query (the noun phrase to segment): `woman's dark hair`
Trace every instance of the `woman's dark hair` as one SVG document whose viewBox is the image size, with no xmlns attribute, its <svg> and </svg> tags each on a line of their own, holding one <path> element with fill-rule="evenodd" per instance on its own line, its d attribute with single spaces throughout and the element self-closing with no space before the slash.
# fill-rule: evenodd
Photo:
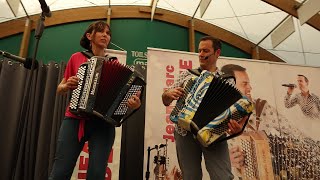
<svg viewBox="0 0 320 180">
<path fill-rule="evenodd" d="M 80 45 L 84 48 L 88 50 L 91 50 L 90 41 L 87 37 L 86 34 L 88 33 L 92 33 L 93 31 L 95 35 L 96 32 L 103 32 L 106 27 L 110 30 L 110 28 L 108 24 L 104 21 L 96 21 L 89 25 L 89 26 L 82 36 L 80 41 Z"/>
</svg>

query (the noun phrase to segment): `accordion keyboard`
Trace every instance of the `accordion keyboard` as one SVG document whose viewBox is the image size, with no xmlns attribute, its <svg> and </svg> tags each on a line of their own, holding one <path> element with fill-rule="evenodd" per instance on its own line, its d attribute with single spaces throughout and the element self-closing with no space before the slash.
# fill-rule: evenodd
<svg viewBox="0 0 320 180">
<path fill-rule="evenodd" d="M 92 84 L 92 80 L 94 76 L 92 75 L 96 72 L 94 71 L 96 67 L 97 61 L 89 60 L 89 65 L 87 67 L 87 73 L 86 77 L 85 82 L 83 85 L 83 90 L 82 95 L 80 99 L 79 108 L 84 109 L 86 109 L 87 105 L 87 102 L 89 97 L 91 84 Z"/>
<path fill-rule="evenodd" d="M 126 114 L 126 113 L 128 109 L 127 102 L 129 98 L 133 95 L 136 95 L 138 91 L 141 91 L 143 87 L 140 85 L 132 85 L 128 91 L 124 98 L 121 102 L 116 110 L 115 109 L 114 115 L 122 115 Z"/>
<path fill-rule="evenodd" d="M 255 149 L 254 145 L 249 138 L 245 139 L 241 139 L 241 145 L 242 149 L 245 153 L 245 158 L 246 156 L 244 163 L 245 163 L 245 167 L 243 173 L 243 177 L 244 175 L 245 179 L 256 179 L 257 177 L 257 166 L 256 162 L 257 162 L 255 154 Z"/>
<path fill-rule="evenodd" d="M 179 113 L 183 108 L 185 104 L 185 101 L 194 84 L 195 80 L 192 78 L 190 79 L 189 79 L 184 88 L 184 92 L 185 92 L 183 96 L 178 99 L 178 101 L 177 101 L 175 106 L 170 115 L 170 119 L 173 121 L 177 122 L 178 118 L 177 120 L 178 117 L 177 117 Z"/>
<path fill-rule="evenodd" d="M 84 81 L 85 81 L 88 64 L 84 64 L 79 67 L 76 77 L 77 76 L 79 79 L 78 85 L 77 89 L 73 90 L 70 102 L 70 109 L 73 110 L 77 109 L 79 100 L 80 100 L 80 95 L 83 88 Z"/>
</svg>

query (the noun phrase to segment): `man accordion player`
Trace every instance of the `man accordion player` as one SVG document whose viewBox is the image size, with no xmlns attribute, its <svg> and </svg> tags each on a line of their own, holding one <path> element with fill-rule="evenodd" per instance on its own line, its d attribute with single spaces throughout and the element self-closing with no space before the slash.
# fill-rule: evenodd
<svg viewBox="0 0 320 180">
<path fill-rule="evenodd" d="M 173 86 L 162 94 L 162 101 L 165 106 L 169 106 L 173 100 L 178 100 L 175 110 L 172 113 L 171 119 L 176 125 L 174 135 L 178 160 L 184 180 L 202 179 L 202 173 L 201 162 L 203 156 L 205 161 L 207 170 L 211 179 L 233 179 L 233 175 L 231 171 L 230 157 L 228 151 L 228 145 L 226 141 L 226 136 L 230 134 L 229 138 L 241 133 L 243 129 L 243 125 L 247 120 L 253 105 L 239 94 L 234 97 L 229 96 L 231 101 L 227 103 L 228 99 L 220 99 L 221 95 L 211 96 L 209 92 L 223 86 L 232 86 L 227 79 L 221 78 L 222 72 L 217 68 L 216 63 L 221 52 L 221 43 L 219 39 L 210 36 L 206 36 L 200 39 L 198 50 L 198 54 L 200 67 L 194 71 L 185 71 L 179 74 L 179 77 Z M 247 111 L 238 111 L 247 113 L 237 113 L 244 117 L 238 121 L 231 119 L 235 117 L 232 112 L 240 106 Z M 223 125 L 219 132 L 215 132 L 213 128 Z M 242 105 L 242 103 L 236 103 L 240 98 L 248 105 Z M 230 88 L 234 93 L 238 90 Z M 199 76 L 191 72 L 198 72 Z M 219 133 L 227 129 L 227 132 Z M 222 88 L 220 92 L 226 91 Z M 229 107 L 234 104 L 234 108 Z"/>
</svg>

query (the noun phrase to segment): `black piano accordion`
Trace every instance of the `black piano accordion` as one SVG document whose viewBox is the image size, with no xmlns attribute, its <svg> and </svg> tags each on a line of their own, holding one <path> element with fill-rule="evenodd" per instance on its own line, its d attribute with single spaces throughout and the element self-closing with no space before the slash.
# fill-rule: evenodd
<svg viewBox="0 0 320 180">
<path fill-rule="evenodd" d="M 235 86 L 235 78 L 230 76 L 226 77 L 222 77 L 205 70 L 204 69 L 199 76 L 195 76 L 188 81 L 185 86 L 185 95 L 178 100 L 175 107 L 170 114 L 170 119 L 181 127 L 191 132 L 203 146 L 207 147 L 215 142 L 229 139 L 241 133 L 226 137 L 230 118 L 239 121 L 244 117 L 250 115 L 253 109 L 253 103 L 247 98 L 241 95 L 240 91 Z"/>
<path fill-rule="evenodd" d="M 110 58 L 93 56 L 87 62 L 82 64 L 79 68 L 77 74 L 79 81 L 78 87 L 74 90 L 73 90 L 70 102 L 70 111 L 75 114 L 86 117 L 96 116 L 118 127 L 135 111 L 129 112 L 129 109 L 127 105 L 128 98 L 140 91 L 144 91 L 145 81 L 142 75 L 131 67 L 124 65 L 117 61 L 115 61 Z"/>
</svg>

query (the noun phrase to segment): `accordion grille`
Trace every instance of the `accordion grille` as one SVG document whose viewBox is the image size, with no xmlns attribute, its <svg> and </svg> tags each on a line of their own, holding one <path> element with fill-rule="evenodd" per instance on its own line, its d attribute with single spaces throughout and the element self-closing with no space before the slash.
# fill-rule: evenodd
<svg viewBox="0 0 320 180">
<path fill-rule="evenodd" d="M 221 135 L 225 133 L 229 129 L 228 124 L 229 121 L 222 121 L 221 124 L 218 125 L 214 128 L 212 130 L 214 134 L 218 134 Z M 233 111 L 235 112 L 231 112 L 231 118 L 228 119 L 232 119 L 238 121 L 242 119 L 243 117 L 240 113 L 239 111 Z"/>
</svg>

